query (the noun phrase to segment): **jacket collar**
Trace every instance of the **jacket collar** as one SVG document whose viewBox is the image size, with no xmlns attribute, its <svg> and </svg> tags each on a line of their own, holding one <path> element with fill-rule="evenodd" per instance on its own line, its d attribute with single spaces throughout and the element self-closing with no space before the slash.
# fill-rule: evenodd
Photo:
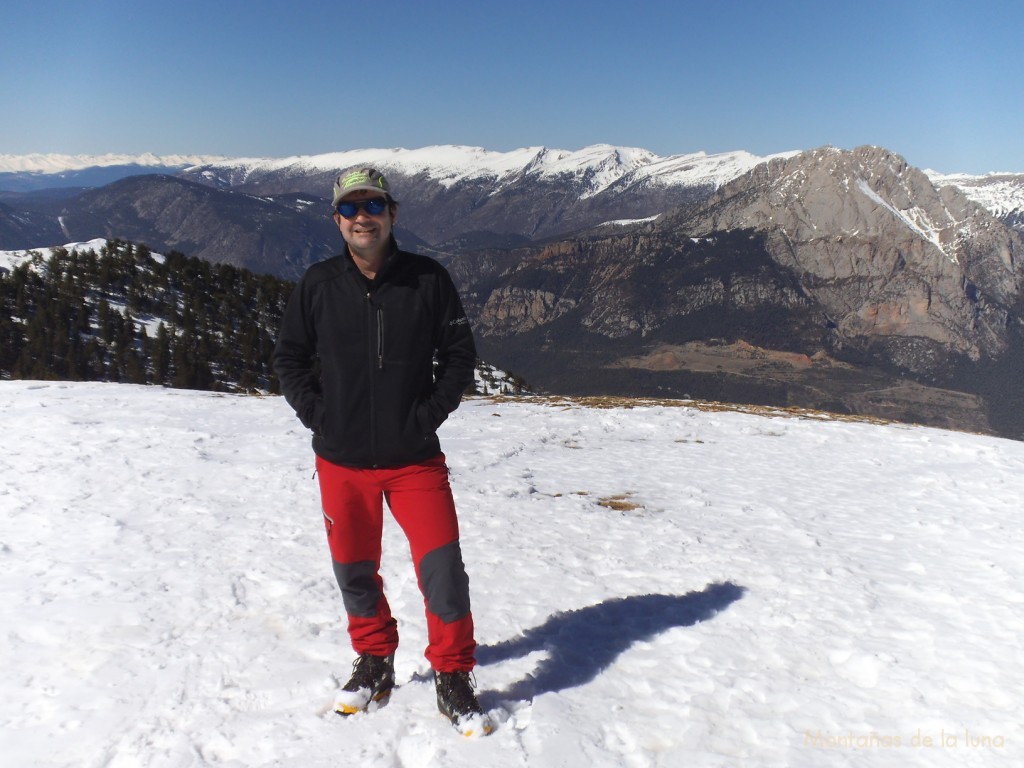
<svg viewBox="0 0 1024 768">
<path fill-rule="evenodd" d="M 347 245 L 342 253 L 344 260 L 345 268 L 360 278 L 372 284 L 379 284 L 382 280 L 387 278 L 397 267 L 401 260 L 400 257 L 401 252 L 398 246 L 397 241 L 392 233 L 390 237 L 390 250 L 381 268 L 377 273 L 375 277 L 371 282 L 365 277 L 355 264 Z"/>
</svg>

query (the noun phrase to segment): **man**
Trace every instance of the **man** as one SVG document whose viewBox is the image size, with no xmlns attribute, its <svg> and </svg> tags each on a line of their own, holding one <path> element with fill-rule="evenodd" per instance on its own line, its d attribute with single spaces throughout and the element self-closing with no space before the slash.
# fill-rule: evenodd
<svg viewBox="0 0 1024 768">
<path fill-rule="evenodd" d="M 387 181 L 375 168 L 354 168 L 339 175 L 333 188 L 333 217 L 347 246 L 342 254 L 309 267 L 286 306 L 273 361 L 284 395 L 304 425 L 310 428 L 330 552 L 346 610 L 351 643 L 357 654 L 351 678 L 338 695 L 335 711 L 344 715 L 374 709 L 386 703 L 394 683 L 393 659 L 398 643 L 397 621 L 392 617 L 379 574 L 384 501 L 408 538 L 419 586 L 424 595 L 429 643 L 424 653 L 434 669 L 438 708 L 467 736 L 491 731 L 474 692 L 475 643 L 467 577 L 461 554 L 455 506 L 436 430 L 457 406 L 473 379 L 476 353 L 470 326 L 448 272 L 433 259 L 400 250 L 392 232 L 399 210 Z"/>
</svg>

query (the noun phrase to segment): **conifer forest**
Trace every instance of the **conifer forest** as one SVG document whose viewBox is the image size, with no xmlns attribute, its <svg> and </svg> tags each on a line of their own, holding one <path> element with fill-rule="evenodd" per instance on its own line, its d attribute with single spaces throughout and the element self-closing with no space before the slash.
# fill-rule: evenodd
<svg viewBox="0 0 1024 768">
<path fill-rule="evenodd" d="M 5 378 L 124 382 L 206 390 L 278 392 L 270 361 L 276 330 L 293 283 L 226 264 L 214 264 L 173 251 L 157 257 L 144 245 L 112 239 L 97 251 L 54 248 L 48 258 L 35 251 L 30 259 L 6 272 L 0 269 L 0 376 Z"/>
</svg>

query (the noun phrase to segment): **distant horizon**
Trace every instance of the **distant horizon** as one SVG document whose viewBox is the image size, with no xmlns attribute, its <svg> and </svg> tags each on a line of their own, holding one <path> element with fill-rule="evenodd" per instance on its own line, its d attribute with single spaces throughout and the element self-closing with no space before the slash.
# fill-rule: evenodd
<svg viewBox="0 0 1024 768">
<path fill-rule="evenodd" d="M 1019 32 L 1024 26 L 1024 3 L 1008 0 L 944 3 L 927 0 L 868 0 L 849 6 L 806 0 L 703 2 L 696 0 L 644 0 L 629 6 L 607 0 L 571 0 L 494 5 L 458 0 L 434 5 L 400 0 L 384 8 L 313 2 L 179 0 L 175 3 L 137 3 L 130 0 L 64 0 L 58 4 L 11 0 L 0 5 L 0 27 L 7 32 L 0 59 L 5 76 L 0 91 L 0 153 L 94 155 L 111 153 L 266 158 L 322 155 L 346 147 L 472 146 L 502 153 L 525 147 L 642 147 L 660 156 L 745 151 L 759 156 L 824 147 L 884 146 L 917 168 L 973 175 L 1024 172 L 1024 146 L 1018 131 L 1024 120 L 1024 77 L 1020 77 Z"/>
<path fill-rule="evenodd" d="M 440 148 L 456 147 L 480 150 L 486 154 L 505 155 L 541 149 L 558 152 L 579 153 L 592 148 L 605 147 L 646 151 L 664 159 L 694 156 L 714 157 L 742 153 L 765 159 L 782 155 L 800 153 L 831 146 L 842 151 L 851 151 L 857 147 L 839 147 L 827 144 L 817 147 L 781 150 L 763 155 L 741 148 L 717 152 L 701 150 L 679 152 L 663 155 L 647 148 L 634 145 L 619 145 L 606 142 L 597 142 L 580 148 L 557 147 L 546 145 L 525 145 L 507 150 L 496 150 L 485 146 L 450 143 L 425 145 L 420 147 L 355 147 L 312 153 L 290 153 L 279 155 L 224 155 L 194 152 L 165 154 L 154 152 L 131 153 L 114 151 L 99 153 L 45 152 L 9 153 L 0 152 L 0 173 L 33 173 L 44 174 L 123 165 L 161 166 L 194 165 L 223 162 L 300 160 L 338 154 L 370 152 L 377 150 L 384 152 L 414 152 Z M 976 176 L 1024 175 L 1024 170 L 998 169 L 977 173 L 955 169 L 940 169 L 915 166 L 924 171 L 943 176 Z M 913 165 L 899 150 L 891 147 L 880 147 L 904 158 Z"/>
</svg>

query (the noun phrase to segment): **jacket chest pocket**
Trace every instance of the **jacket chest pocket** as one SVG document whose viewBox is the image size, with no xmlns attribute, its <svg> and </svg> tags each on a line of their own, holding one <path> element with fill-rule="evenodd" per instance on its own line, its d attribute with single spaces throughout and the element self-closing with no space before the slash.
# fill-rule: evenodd
<svg viewBox="0 0 1024 768">
<path fill-rule="evenodd" d="M 408 365 L 433 356 L 433 323 L 421 298 L 415 294 L 407 297 L 405 302 L 391 301 L 383 302 L 375 306 L 372 313 L 378 360 L 383 365 L 391 364 Z"/>
</svg>

